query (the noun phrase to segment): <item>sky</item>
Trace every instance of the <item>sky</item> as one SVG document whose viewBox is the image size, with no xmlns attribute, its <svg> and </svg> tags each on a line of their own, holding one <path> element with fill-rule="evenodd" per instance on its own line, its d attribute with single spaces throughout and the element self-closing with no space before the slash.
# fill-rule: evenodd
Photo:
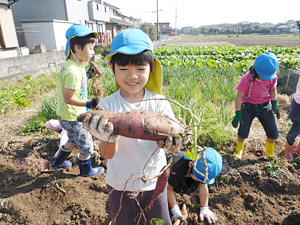
<svg viewBox="0 0 300 225">
<path fill-rule="evenodd" d="M 145 22 L 157 23 L 157 2 L 158 4 L 158 23 L 169 22 L 173 28 L 181 28 L 187 26 L 197 27 L 207 25 L 226 23 L 238 23 L 244 21 L 265 23 L 263 22 L 270 22 L 275 24 L 287 22 L 289 20 L 300 20 L 300 0 L 250 0 L 248 1 L 240 0 L 160 0 L 104 0 L 108 3 L 119 8 L 119 10 L 123 15 L 141 19 Z"/>
</svg>

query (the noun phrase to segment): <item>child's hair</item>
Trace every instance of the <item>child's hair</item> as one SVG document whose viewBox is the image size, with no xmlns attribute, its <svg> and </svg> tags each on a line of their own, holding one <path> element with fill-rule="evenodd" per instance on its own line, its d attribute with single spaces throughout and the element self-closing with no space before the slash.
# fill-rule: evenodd
<svg viewBox="0 0 300 225">
<path fill-rule="evenodd" d="M 255 70 L 253 66 L 252 65 L 249 69 L 250 72 L 252 76 L 251 75 L 251 80 L 250 81 L 252 82 L 258 78 L 259 76 Z"/>
<path fill-rule="evenodd" d="M 81 50 L 83 49 L 86 44 L 91 43 L 95 43 L 96 41 L 95 35 L 96 34 L 92 33 L 86 36 L 80 37 L 78 37 L 76 36 L 70 39 L 70 50 L 75 53 L 74 49 L 75 45 L 76 44 L 80 46 Z"/>
<path fill-rule="evenodd" d="M 120 53 L 115 53 L 117 54 L 113 55 L 111 61 L 110 59 L 110 64 L 111 62 L 113 68 L 113 72 L 115 72 L 115 64 L 116 62 L 119 66 L 134 65 L 145 65 L 145 63 L 148 63 L 150 66 L 150 73 L 152 72 L 154 65 L 154 57 L 151 51 L 149 50 L 145 50 L 142 52 L 137 54 L 131 55 L 124 54 Z"/>
<path fill-rule="evenodd" d="M 251 75 L 251 80 L 250 81 L 252 82 L 258 78 L 259 76 L 255 70 L 254 66 L 251 66 L 249 69 L 250 72 L 252 76 Z M 279 74 L 279 68 L 278 68 L 276 73 Z"/>
</svg>

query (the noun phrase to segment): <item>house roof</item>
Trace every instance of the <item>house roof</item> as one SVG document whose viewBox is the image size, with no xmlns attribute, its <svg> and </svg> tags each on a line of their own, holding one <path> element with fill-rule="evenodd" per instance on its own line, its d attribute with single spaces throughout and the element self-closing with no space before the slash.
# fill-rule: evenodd
<svg viewBox="0 0 300 225">
<path fill-rule="evenodd" d="M 280 25 L 275 28 L 277 28 L 281 29 L 286 28 L 292 28 L 290 26 L 286 25 Z"/>
<path fill-rule="evenodd" d="M 104 5 L 117 10 L 121 8 L 119 8 L 106 2 L 104 2 Z"/>
<path fill-rule="evenodd" d="M 114 24 L 123 25 L 131 27 L 135 26 L 134 25 L 125 21 L 113 18 L 110 18 L 110 22 L 108 23 Z"/>
</svg>

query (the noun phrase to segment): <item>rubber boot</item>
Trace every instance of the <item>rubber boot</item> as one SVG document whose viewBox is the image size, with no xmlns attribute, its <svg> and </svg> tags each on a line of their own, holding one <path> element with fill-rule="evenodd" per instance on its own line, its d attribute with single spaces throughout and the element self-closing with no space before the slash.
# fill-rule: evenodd
<svg viewBox="0 0 300 225">
<path fill-rule="evenodd" d="M 54 170 L 62 168 L 68 168 L 72 166 L 72 163 L 70 161 L 66 161 L 67 157 L 69 156 L 72 151 L 73 150 L 66 150 L 62 147 L 61 147 L 55 159 L 52 163 L 50 167 L 50 170 Z"/>
<path fill-rule="evenodd" d="M 284 159 L 285 157 L 288 161 L 292 162 L 290 161 L 293 161 L 293 153 L 292 155 L 293 151 L 293 145 L 289 145 L 287 141 L 286 144 L 284 152 Z"/>
<path fill-rule="evenodd" d="M 295 149 L 295 151 L 298 153 L 296 154 L 300 154 L 300 142 L 299 142 Z"/>
<path fill-rule="evenodd" d="M 272 158 L 276 156 L 274 152 L 275 144 L 276 143 L 270 143 L 267 141 L 265 142 L 266 152 L 266 156 L 268 157 L 272 157 Z"/>
<path fill-rule="evenodd" d="M 78 153 L 77 157 L 80 171 L 80 176 L 84 177 L 93 176 L 98 174 L 102 174 L 104 172 L 104 168 L 102 167 L 100 167 L 92 168 L 91 163 L 91 159 L 90 155 L 89 158 L 85 159 L 80 159 Z"/>
<path fill-rule="evenodd" d="M 241 159 L 243 154 L 244 142 L 242 142 L 238 141 L 236 149 L 234 153 L 233 154 L 234 157 L 240 159 Z"/>
</svg>

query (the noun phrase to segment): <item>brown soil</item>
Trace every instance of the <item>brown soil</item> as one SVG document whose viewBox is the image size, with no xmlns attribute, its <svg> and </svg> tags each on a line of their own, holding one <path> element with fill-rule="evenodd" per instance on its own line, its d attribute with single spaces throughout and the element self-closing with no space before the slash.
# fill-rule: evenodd
<svg viewBox="0 0 300 225">
<path fill-rule="evenodd" d="M 1 116 L 0 133 L 1 137 L 0 162 L 0 224 L 110 224 L 109 211 L 107 203 L 108 193 L 105 184 L 105 174 L 85 178 L 78 176 L 79 170 L 76 161 L 77 149 L 72 153 L 70 158 L 74 165 L 69 169 L 52 172 L 46 171 L 58 147 L 59 141 L 59 134 L 53 131 L 46 138 L 37 134 L 24 137 L 18 135 L 22 127 L 28 123 L 35 113 L 27 108 Z M 285 143 L 285 136 L 290 126 L 287 116 L 287 111 L 289 107 L 290 97 L 283 95 L 279 95 L 279 107 L 283 118 L 277 121 L 280 136 L 276 143 L 276 150 L 277 158 L 273 161 L 266 160 L 264 152 L 265 134 L 262 127 L 257 121 L 253 124 L 250 137 L 246 141 L 245 153 L 242 160 L 236 160 L 230 156 L 236 145 L 226 146 L 220 152 L 223 157 L 223 170 L 216 180 L 215 184 L 210 185 L 210 199 L 209 204 L 211 209 L 218 217 L 218 224 L 300 224 L 300 213 L 299 209 L 300 201 L 299 193 L 300 183 L 300 157 L 295 155 L 294 163 L 287 162 L 282 156 Z M 190 196 L 177 196 L 180 207 L 185 203 L 189 214 L 186 224 L 201 224 L 198 217 L 199 207 L 199 200 L 196 192 Z M 268 172 L 268 165 L 279 165 L 278 171 Z M 95 165 L 106 165 L 105 161 L 94 160 Z"/>
</svg>

